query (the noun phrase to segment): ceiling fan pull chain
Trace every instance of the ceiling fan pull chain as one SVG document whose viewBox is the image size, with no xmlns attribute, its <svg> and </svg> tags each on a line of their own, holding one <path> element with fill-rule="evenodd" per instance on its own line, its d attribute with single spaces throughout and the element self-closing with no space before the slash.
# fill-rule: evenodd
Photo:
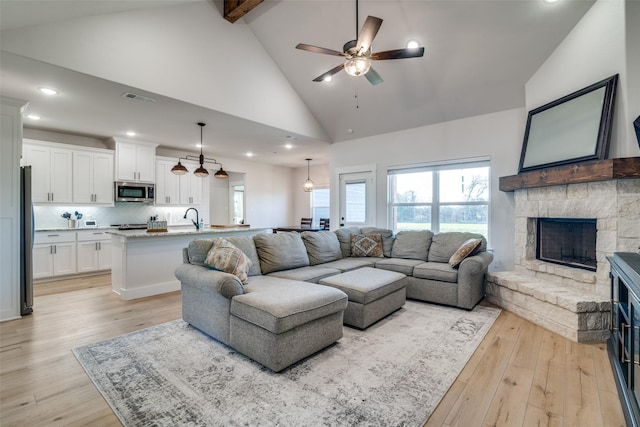
<svg viewBox="0 0 640 427">
<path fill-rule="evenodd" d="M 355 89 L 355 93 L 354 97 L 356 102 L 356 109 L 359 109 L 359 104 L 358 91 L 358 87 L 356 83 Z"/>
</svg>

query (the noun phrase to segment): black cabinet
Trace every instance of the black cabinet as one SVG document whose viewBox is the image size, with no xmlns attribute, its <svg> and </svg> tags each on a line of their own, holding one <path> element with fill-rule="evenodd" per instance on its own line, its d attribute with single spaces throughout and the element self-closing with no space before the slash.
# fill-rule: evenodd
<svg viewBox="0 0 640 427">
<path fill-rule="evenodd" d="M 619 252 L 607 258 L 611 266 L 611 314 L 610 325 L 611 335 L 608 341 L 609 354 L 622 403 L 627 425 L 636 427 L 640 427 L 640 282 L 640 254 Z"/>
</svg>

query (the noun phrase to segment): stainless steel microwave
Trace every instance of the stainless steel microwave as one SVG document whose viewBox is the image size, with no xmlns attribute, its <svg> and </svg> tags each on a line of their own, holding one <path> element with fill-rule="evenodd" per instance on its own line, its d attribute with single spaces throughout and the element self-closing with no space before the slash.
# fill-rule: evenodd
<svg viewBox="0 0 640 427">
<path fill-rule="evenodd" d="M 115 182 L 115 189 L 114 193 L 116 202 L 154 202 L 154 192 L 155 188 L 154 184 L 122 182 Z"/>
</svg>

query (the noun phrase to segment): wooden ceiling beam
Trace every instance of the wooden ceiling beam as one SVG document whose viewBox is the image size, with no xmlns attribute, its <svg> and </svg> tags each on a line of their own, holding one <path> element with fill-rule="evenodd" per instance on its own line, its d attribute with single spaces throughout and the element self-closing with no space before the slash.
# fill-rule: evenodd
<svg viewBox="0 0 640 427">
<path fill-rule="evenodd" d="M 224 19 L 232 23 L 236 22 L 237 20 L 241 18 L 263 1 L 264 0 L 224 0 Z"/>
</svg>

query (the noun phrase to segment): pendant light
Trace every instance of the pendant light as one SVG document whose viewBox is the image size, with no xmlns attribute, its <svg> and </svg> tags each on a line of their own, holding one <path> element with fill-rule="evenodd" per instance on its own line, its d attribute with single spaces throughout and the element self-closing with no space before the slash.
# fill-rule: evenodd
<svg viewBox="0 0 640 427">
<path fill-rule="evenodd" d="M 313 159 L 308 158 L 304 160 L 306 160 L 308 164 L 308 176 L 306 181 L 304 181 L 303 186 L 303 190 L 306 192 L 312 192 L 314 188 L 314 183 L 310 178 L 310 172 L 309 174 L 310 168 L 309 170 L 310 166 L 309 162 Z"/>
<path fill-rule="evenodd" d="M 214 174 L 214 177 L 219 178 L 228 178 L 229 176 L 227 172 L 223 170 L 222 165 L 214 159 L 204 157 L 202 149 L 203 141 L 203 127 L 207 125 L 201 122 L 197 123 L 200 128 L 200 156 L 190 155 L 179 158 L 178 163 L 172 167 L 171 172 L 177 175 L 183 175 L 188 173 L 188 169 L 180 163 L 182 159 L 189 160 L 197 160 L 199 163 L 199 167 L 194 171 L 194 175 L 200 177 L 207 177 L 209 174 L 208 170 L 204 167 L 204 163 L 211 163 L 220 165 L 220 169 Z"/>
</svg>

